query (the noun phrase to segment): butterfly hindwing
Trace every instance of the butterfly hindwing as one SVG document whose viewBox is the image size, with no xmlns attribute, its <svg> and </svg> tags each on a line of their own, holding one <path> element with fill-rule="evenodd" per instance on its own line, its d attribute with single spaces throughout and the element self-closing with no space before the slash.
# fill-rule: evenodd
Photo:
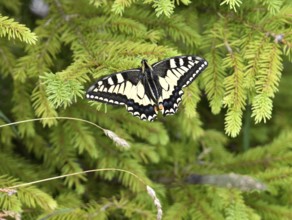
<svg viewBox="0 0 292 220">
<path fill-rule="evenodd" d="M 106 103 L 114 104 L 119 105 L 125 105 L 128 111 L 133 115 L 140 118 L 142 120 L 147 120 L 152 121 L 156 118 L 157 114 L 154 109 L 154 102 L 148 97 L 147 92 L 144 85 L 143 78 L 141 74 L 141 69 L 134 69 L 125 71 L 109 75 L 109 76 L 99 79 L 96 83 L 89 88 L 85 96 L 89 99 Z"/>
<path fill-rule="evenodd" d="M 159 81 L 162 88 L 162 98 L 161 102 L 164 108 L 162 111 L 163 115 L 170 115 L 176 113 L 177 110 L 182 98 L 183 93 L 182 88 L 187 86 L 208 66 L 207 62 L 203 59 L 199 57 L 195 56 L 179 56 L 173 57 L 153 64 L 153 71 L 159 75 Z"/>
<path fill-rule="evenodd" d="M 179 89 L 176 85 L 175 87 L 171 94 L 169 98 L 165 99 L 164 98 L 162 102 L 163 108 L 162 113 L 164 116 L 171 115 L 175 114 L 177 111 L 180 104 L 182 100 L 183 90 Z"/>
</svg>

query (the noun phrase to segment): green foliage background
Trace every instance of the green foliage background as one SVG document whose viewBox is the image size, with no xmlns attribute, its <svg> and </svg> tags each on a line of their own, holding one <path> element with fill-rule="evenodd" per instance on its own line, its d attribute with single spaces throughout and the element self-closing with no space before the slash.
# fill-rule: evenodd
<svg viewBox="0 0 292 220">
<path fill-rule="evenodd" d="M 268 219 L 292 219 L 292 167 L 292 102 L 291 96 L 292 78 L 291 74 L 292 44 L 292 2 L 288 0 L 207 0 L 146 0 L 142 1 L 126 0 L 79 0 L 47 0 L 49 11 L 47 16 L 39 17 L 30 10 L 30 1 L 11 0 L 0 2 L 0 125 L 28 119 L 46 117 L 72 117 L 85 119 L 113 132 L 128 142 L 131 147 L 120 146 L 121 139 L 108 137 L 103 131 L 91 125 L 80 121 L 49 119 L 0 128 L 0 187 L 7 187 L 40 179 L 92 169 L 109 168 L 125 169 L 134 173 L 154 189 L 162 204 L 164 214 L 162 219 Z M 156 209 L 144 186 L 134 177 L 126 173 L 105 171 L 94 174 L 83 174 L 24 187 L 17 188 L 17 193 L 12 195 L 2 192 L 0 196 L 1 218 L 35 219 L 156 219 Z M 133 117 L 122 107 L 115 107 L 85 100 L 84 95 L 87 88 L 97 78 L 114 72 L 139 66 L 142 58 L 147 58 L 150 63 L 179 54 L 193 54 L 203 57 L 209 62 L 209 66 L 191 86 L 185 89 L 184 100 L 177 115 L 164 118 L 160 117 L 155 123 L 144 122 Z"/>
</svg>

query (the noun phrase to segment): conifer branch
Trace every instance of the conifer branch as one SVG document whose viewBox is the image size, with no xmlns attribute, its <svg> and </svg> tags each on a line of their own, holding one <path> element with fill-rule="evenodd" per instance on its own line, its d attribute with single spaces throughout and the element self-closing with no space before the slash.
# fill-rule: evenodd
<svg viewBox="0 0 292 220">
<path fill-rule="evenodd" d="M 227 114 L 225 120 L 225 127 L 226 133 L 234 137 L 239 133 L 242 123 L 241 118 L 242 120 L 242 111 L 244 108 L 246 96 L 245 95 L 245 91 L 243 86 L 244 84 L 244 78 L 243 69 L 244 67 L 242 58 L 240 54 L 236 53 L 232 53 L 223 61 L 225 62 L 224 67 L 230 67 L 234 68 L 234 73 L 230 76 L 226 77 L 224 82 L 226 90 L 224 101 L 224 105 L 228 108 Z"/>
<path fill-rule="evenodd" d="M 272 102 L 270 98 L 274 98 L 274 94 L 277 90 L 278 85 L 281 75 L 282 65 L 280 56 L 281 52 L 276 43 L 272 44 L 267 44 L 262 55 L 260 66 L 260 70 L 257 77 L 258 79 L 256 83 L 256 92 L 259 93 L 255 97 L 252 103 L 252 108 L 253 112 L 252 115 L 255 119 L 256 123 L 258 123 L 263 120 L 265 123 L 266 119 L 271 119 L 272 106 Z"/>
<path fill-rule="evenodd" d="M 106 5 L 107 3 L 107 1 L 105 0 L 89 0 L 89 3 L 94 5 L 94 6 L 98 8 L 99 7 L 103 5 Z"/>
<path fill-rule="evenodd" d="M 239 6 L 243 3 L 242 2 L 241 0 L 225 0 L 223 1 L 222 1 L 220 5 L 224 5 L 225 4 L 229 5 L 229 8 L 234 10 L 236 13 L 236 7 L 241 7 Z"/>
<path fill-rule="evenodd" d="M 0 70 L 2 73 L 4 77 L 5 77 L 12 73 L 13 69 L 13 65 L 14 66 L 16 61 L 16 57 L 14 55 L 9 49 L 7 46 L 7 43 L 5 46 L 5 43 L 0 43 Z"/>
<path fill-rule="evenodd" d="M 259 214 L 265 218 L 275 219 L 284 218 L 290 219 L 292 216 L 290 209 L 288 207 L 282 206 L 277 203 L 270 203 L 265 200 L 253 200 L 251 204 L 251 207 L 254 209 L 259 210 Z"/>
<path fill-rule="evenodd" d="M 185 91 L 184 98 L 182 102 L 185 107 L 184 111 L 187 117 L 189 118 L 193 118 L 198 117 L 196 110 L 197 103 L 198 103 L 200 98 L 199 96 L 199 92 L 200 92 L 197 86 L 195 84 L 193 85 L 192 85 Z"/>
<path fill-rule="evenodd" d="M 68 80 L 66 81 L 61 78 L 63 76 L 60 74 L 56 74 L 48 73 L 41 77 L 41 79 L 46 86 L 46 91 L 48 95 L 48 100 L 56 107 L 54 108 L 62 107 L 66 108 L 74 102 L 76 102 L 78 97 L 82 98 L 83 96 L 83 88 L 79 81 L 75 80 Z"/>
<path fill-rule="evenodd" d="M 259 37 L 259 39 L 256 39 L 251 42 L 247 46 L 246 50 L 245 51 L 245 57 L 248 61 L 248 65 L 246 65 L 245 70 L 245 87 L 251 91 L 255 91 L 255 85 L 257 77 L 259 73 L 261 56 L 264 50 L 264 48 L 268 41 L 268 38 L 264 35 Z"/>
<path fill-rule="evenodd" d="M 290 195 L 292 154 L 290 149 L 292 140 L 291 126 L 291 78 L 287 66 L 292 57 L 291 4 L 283 0 L 264 0 L 250 1 L 232 0 L 210 1 L 171 0 L 155 1 L 119 0 L 109 1 L 99 0 L 75 1 L 49 0 L 50 12 L 44 17 L 30 16 L 33 11 L 28 1 L 13 0 L 0 2 L 0 35 L 4 37 L 0 45 L 0 147 L 0 208 L 3 218 L 13 218 L 19 215 L 24 219 L 105 219 L 109 218 L 146 219 L 161 218 L 162 208 L 159 198 L 163 199 L 163 214 L 165 219 L 186 219 L 190 218 L 219 220 L 230 219 L 291 219 L 289 205 L 291 201 Z M 180 54 L 192 54 L 205 58 L 210 65 L 189 88 L 184 88 L 183 105 L 174 117 L 160 118 L 154 123 L 146 123 L 130 116 L 125 109 L 83 100 L 84 90 L 93 79 L 139 66 L 142 57 L 148 59 L 150 64 Z M 250 105 L 255 122 L 264 122 L 273 116 L 274 120 L 267 126 L 262 123 L 250 129 L 250 149 L 242 151 L 242 137 L 229 138 L 222 131 L 223 118 L 225 113 L 225 131 L 230 137 L 238 136 L 242 125 L 242 116 L 246 105 Z M 29 186 L 12 189 L 6 187 L 29 182 L 32 178 L 39 181 L 45 177 L 62 175 L 66 179 L 41 183 L 41 188 Z M 109 167 L 130 171 L 140 177 L 148 187 L 128 172 L 99 172 L 86 175 L 82 170 L 95 170 Z M 5 125 L 10 122 L 34 118 L 39 117 L 33 122 L 9 126 Z M 67 119 L 59 121 L 58 117 L 69 116 L 73 118 L 84 118 L 93 124 L 84 121 Z M 202 186 L 185 184 L 185 176 Z M 26 27 L 16 22 L 34 25 L 34 34 Z M 154 193 L 149 186 L 152 181 L 159 182 Z M 275 139 L 275 134 L 284 129 L 288 130 Z M 94 123 L 102 131 L 97 131 L 91 127 Z M 219 112 L 226 107 L 226 113 Z M 150 211 L 155 207 L 157 212 Z M 106 112 L 100 110 L 103 106 Z"/>
<path fill-rule="evenodd" d="M 25 26 L 14 21 L 14 19 L 11 19 L 5 16 L 0 15 L 0 37 L 8 37 L 8 40 L 13 39 L 18 39 L 21 41 L 23 41 L 28 44 L 35 44 L 37 41 L 37 36 L 26 27 Z"/>
<path fill-rule="evenodd" d="M 57 121 L 54 118 L 58 116 L 58 114 L 54 108 L 53 109 L 53 104 L 48 100 L 45 91 L 44 85 L 42 84 L 39 85 L 39 86 L 34 89 L 31 97 L 33 104 L 32 104 L 35 111 L 36 116 L 42 118 L 51 118 L 47 120 L 45 120 L 45 119 L 40 122 L 42 122 L 45 127 L 46 125 L 50 127 L 54 125 L 56 125 Z"/>
<path fill-rule="evenodd" d="M 153 7 L 155 8 L 156 16 L 158 17 L 163 14 L 168 17 L 169 17 L 173 14 L 174 10 L 174 1 L 168 0 L 154 0 L 153 3 Z"/>
<path fill-rule="evenodd" d="M 130 7 L 136 0 L 115 0 L 112 6 L 112 12 L 116 13 L 114 14 L 122 15 L 126 7 Z"/>
<path fill-rule="evenodd" d="M 220 65 L 220 59 L 221 61 L 223 56 L 222 54 L 218 48 L 216 48 L 216 40 L 212 37 L 211 33 L 207 36 L 211 38 L 210 40 L 211 52 L 205 57 L 208 61 L 209 66 L 208 67 L 202 75 L 204 82 L 205 88 L 212 112 L 212 113 L 217 114 L 219 113 L 223 104 L 224 87 L 223 80 L 224 82 L 225 73 L 224 69 L 222 65 Z"/>
<path fill-rule="evenodd" d="M 283 3 L 283 1 L 281 0 L 261 0 L 262 4 L 267 6 L 268 11 L 272 14 L 274 15 L 275 13 L 276 15 L 277 11 L 278 13 Z"/>
</svg>

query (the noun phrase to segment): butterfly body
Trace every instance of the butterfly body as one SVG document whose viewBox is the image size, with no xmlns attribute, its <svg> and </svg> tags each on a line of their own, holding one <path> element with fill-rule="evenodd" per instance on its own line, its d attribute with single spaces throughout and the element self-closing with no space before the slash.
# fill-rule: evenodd
<svg viewBox="0 0 292 220">
<path fill-rule="evenodd" d="M 125 105 L 128 111 L 133 115 L 143 120 L 153 121 L 157 116 L 158 111 L 160 110 L 164 116 L 176 113 L 183 94 L 182 88 L 188 86 L 207 66 L 207 62 L 202 58 L 195 56 L 177 56 L 156 63 L 150 66 L 144 58 L 141 63 L 141 68 L 128 70 L 113 74 L 100 79 L 88 89 L 86 96 L 89 99 L 112 104 Z"/>
<path fill-rule="evenodd" d="M 143 59 L 141 63 L 142 66 L 141 70 L 142 74 L 142 78 L 143 84 L 145 88 L 145 93 L 148 94 L 149 94 L 150 99 L 156 104 L 158 104 L 158 101 L 161 96 L 162 90 L 161 85 L 160 85 L 158 76 L 153 70 L 151 66 L 149 65 L 148 64 L 147 60 Z"/>
</svg>

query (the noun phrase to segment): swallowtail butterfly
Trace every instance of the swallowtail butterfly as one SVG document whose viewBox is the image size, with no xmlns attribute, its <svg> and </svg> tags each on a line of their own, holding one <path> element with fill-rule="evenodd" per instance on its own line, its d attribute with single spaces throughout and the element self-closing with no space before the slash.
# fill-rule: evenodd
<svg viewBox="0 0 292 220">
<path fill-rule="evenodd" d="M 197 56 L 187 55 L 189 56 L 180 56 L 172 57 L 162 61 L 149 65 L 146 59 L 141 60 L 141 68 L 127 70 L 109 75 L 100 79 L 87 90 L 86 97 L 89 99 L 106 103 L 121 105 L 125 105 L 128 111 L 133 115 L 143 120 L 153 121 L 157 116 L 159 109 L 164 116 L 173 114 L 177 112 L 178 107 L 182 100 L 183 91 L 182 88 L 188 86 L 208 65 L 207 61 Z"/>
</svg>

